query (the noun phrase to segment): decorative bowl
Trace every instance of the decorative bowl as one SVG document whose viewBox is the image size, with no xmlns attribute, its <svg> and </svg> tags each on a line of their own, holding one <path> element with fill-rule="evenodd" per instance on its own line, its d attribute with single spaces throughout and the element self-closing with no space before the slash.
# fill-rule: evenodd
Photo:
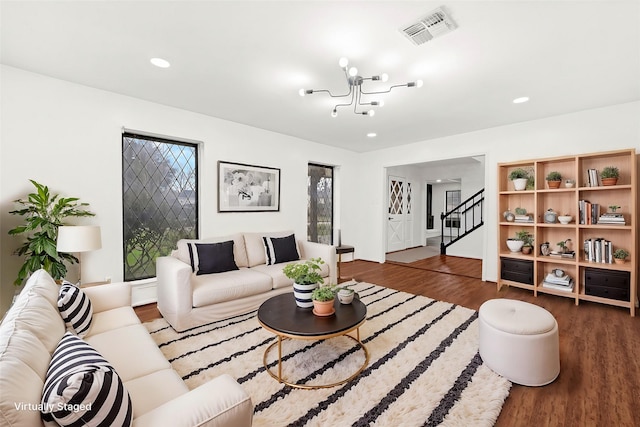
<svg viewBox="0 0 640 427">
<path fill-rule="evenodd" d="M 520 252 L 524 243 L 522 240 L 510 239 L 509 238 L 506 242 L 508 247 L 511 252 Z"/>
<path fill-rule="evenodd" d="M 572 216 L 558 216 L 558 219 L 561 224 L 569 224 L 572 220 Z"/>
</svg>

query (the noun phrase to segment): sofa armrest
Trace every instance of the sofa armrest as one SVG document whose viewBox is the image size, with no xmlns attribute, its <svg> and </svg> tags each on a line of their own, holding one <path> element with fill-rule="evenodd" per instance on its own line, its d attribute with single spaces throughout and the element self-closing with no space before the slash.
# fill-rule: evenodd
<svg viewBox="0 0 640 427">
<path fill-rule="evenodd" d="M 188 314 L 192 309 L 192 294 L 191 277 L 192 273 L 191 266 L 172 256 L 165 256 L 156 258 L 157 298 L 157 305 L 159 310 L 168 322 L 178 331 L 184 329 L 180 323 L 180 319 Z"/>
<path fill-rule="evenodd" d="M 203 426 L 234 427 L 250 427 L 252 423 L 253 411 L 253 405 L 249 396 L 231 376 L 224 374 L 140 416 L 133 421 L 133 427 L 150 427 L 165 426 L 180 427 Z"/>
<path fill-rule="evenodd" d="M 120 282 L 82 288 L 82 292 L 90 299 L 92 308 L 94 313 L 97 313 L 125 306 L 131 306 L 131 287 L 129 283 Z"/>
<path fill-rule="evenodd" d="M 337 265 L 336 246 L 318 243 L 299 240 L 298 245 L 301 250 L 301 255 L 303 259 L 320 258 L 329 266 L 329 283 L 337 283 Z"/>
</svg>

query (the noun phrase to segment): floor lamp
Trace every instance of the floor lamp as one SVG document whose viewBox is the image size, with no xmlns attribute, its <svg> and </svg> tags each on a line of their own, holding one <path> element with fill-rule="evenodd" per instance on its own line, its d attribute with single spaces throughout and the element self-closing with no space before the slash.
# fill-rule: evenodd
<svg viewBox="0 0 640 427">
<path fill-rule="evenodd" d="M 78 262 L 79 268 L 78 285 L 81 285 L 81 253 L 99 249 L 101 248 L 101 232 L 99 226 L 61 226 L 58 228 L 57 249 L 58 252 L 71 253 L 78 253 Z"/>
</svg>

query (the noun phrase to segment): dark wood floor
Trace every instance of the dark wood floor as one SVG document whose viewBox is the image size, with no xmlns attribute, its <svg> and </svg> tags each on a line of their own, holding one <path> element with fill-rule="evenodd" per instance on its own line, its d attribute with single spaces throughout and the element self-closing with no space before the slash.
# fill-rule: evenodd
<svg viewBox="0 0 640 427">
<path fill-rule="evenodd" d="M 480 281 L 481 261 L 464 258 L 437 256 L 411 264 L 377 263 L 358 260 L 342 264 L 341 275 L 411 293 L 457 304 L 477 310 L 484 301 L 494 298 L 512 298 L 534 303 L 550 311 L 555 317 L 559 324 L 561 372 L 556 382 L 543 387 L 527 387 L 514 385 L 498 419 L 496 426 L 640 426 L 640 318 L 629 316 L 629 311 L 620 308 L 585 302 L 575 307 L 573 300 L 549 295 L 534 296 L 529 291 L 513 288 L 503 288 L 498 294 L 495 283 Z M 160 316 L 152 305 L 135 309 L 143 322 Z"/>
</svg>

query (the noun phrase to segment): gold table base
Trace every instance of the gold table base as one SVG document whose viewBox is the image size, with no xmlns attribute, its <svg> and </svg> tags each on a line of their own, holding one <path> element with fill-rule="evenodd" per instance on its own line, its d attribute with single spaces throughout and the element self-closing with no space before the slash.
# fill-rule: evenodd
<svg viewBox="0 0 640 427">
<path fill-rule="evenodd" d="M 279 382 L 294 388 L 305 389 L 312 389 L 331 388 L 349 382 L 360 374 L 366 367 L 369 361 L 369 353 L 366 347 L 360 340 L 359 331 L 359 326 L 356 330 L 356 338 L 348 334 L 349 330 L 342 334 L 334 334 L 326 336 L 312 337 L 306 337 L 298 336 L 294 337 L 287 335 L 276 334 L 278 338 L 277 342 L 273 343 L 266 348 L 263 358 L 263 364 L 268 374 Z M 334 383 L 317 385 L 308 385 L 287 381 L 282 375 L 282 338 L 316 340 L 320 340 L 332 338 L 337 336 L 345 336 L 355 341 L 365 353 L 365 360 L 363 364 L 354 374 L 343 380 Z M 276 374 L 268 367 L 267 358 L 269 352 L 276 344 L 278 347 L 278 373 Z"/>
</svg>

